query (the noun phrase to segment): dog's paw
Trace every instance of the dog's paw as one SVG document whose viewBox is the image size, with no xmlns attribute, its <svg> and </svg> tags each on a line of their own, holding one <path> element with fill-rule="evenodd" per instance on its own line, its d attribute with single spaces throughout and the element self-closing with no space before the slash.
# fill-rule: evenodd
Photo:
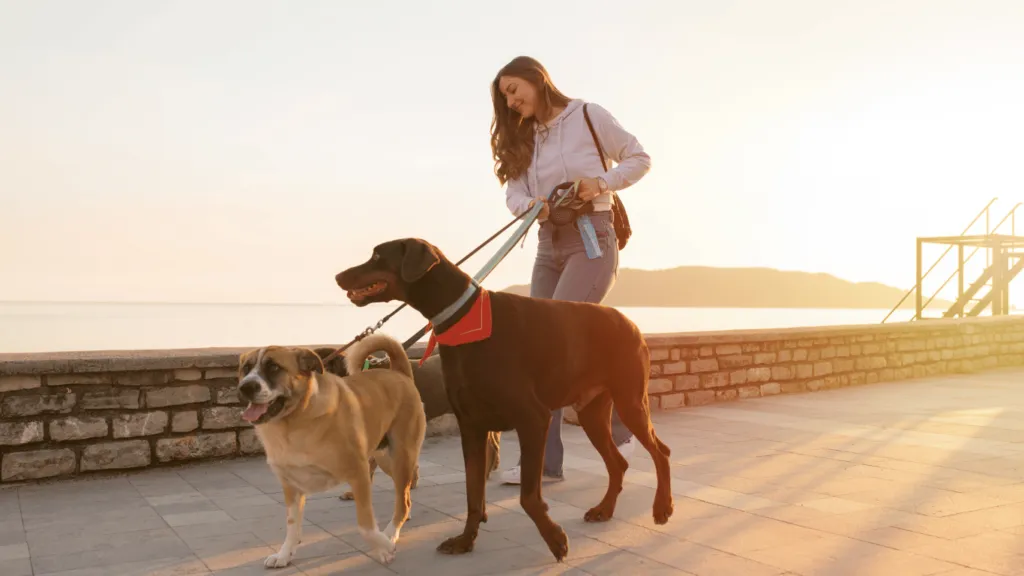
<svg viewBox="0 0 1024 576">
<path fill-rule="evenodd" d="M 667 523 L 674 511 L 674 506 L 670 495 L 665 501 L 656 501 L 653 508 L 653 517 L 656 524 L 663 525 Z"/>
<path fill-rule="evenodd" d="M 371 551 L 369 554 L 373 559 L 383 565 L 387 565 L 394 561 L 395 555 L 395 551 L 379 548 Z"/>
<path fill-rule="evenodd" d="M 473 550 L 474 546 L 474 539 L 469 537 L 462 533 L 461 535 L 447 539 L 438 546 L 437 550 L 443 554 L 454 555 L 467 553 Z"/>
<path fill-rule="evenodd" d="M 291 555 L 290 553 L 286 554 L 279 552 L 278 553 L 268 556 L 265 560 L 264 564 L 266 568 L 281 568 L 285 567 L 290 563 Z"/>
<path fill-rule="evenodd" d="M 338 497 L 341 500 L 346 501 L 350 501 L 354 500 L 354 496 L 352 492 L 348 491 Z"/>
<path fill-rule="evenodd" d="M 392 520 L 387 526 L 383 532 L 384 536 L 393 544 L 397 544 L 399 537 L 399 530 L 395 526 Z"/>
<path fill-rule="evenodd" d="M 597 506 L 592 508 L 585 513 L 584 520 L 589 523 L 604 522 L 608 521 L 613 517 L 613 512 L 600 505 Z"/>
<path fill-rule="evenodd" d="M 569 548 L 568 537 L 564 530 L 556 525 L 557 532 L 545 539 L 550 550 L 558 562 L 562 562 L 568 554 Z"/>
</svg>

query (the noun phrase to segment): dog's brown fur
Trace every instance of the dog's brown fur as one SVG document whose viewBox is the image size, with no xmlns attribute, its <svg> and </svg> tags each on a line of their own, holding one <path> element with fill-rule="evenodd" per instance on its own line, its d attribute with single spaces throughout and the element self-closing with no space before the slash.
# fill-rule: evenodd
<svg viewBox="0 0 1024 576">
<path fill-rule="evenodd" d="M 428 423 L 433 419 L 452 412 L 446 393 L 440 355 L 435 354 L 427 358 L 422 365 L 412 363 L 413 378 L 423 404 Z M 488 432 L 486 478 L 490 478 L 491 473 L 500 467 L 500 432 Z M 344 354 L 332 358 L 324 364 L 325 371 L 343 377 L 348 375 Z M 323 359 L 333 353 L 335 349 L 328 347 L 315 348 L 315 353 Z M 380 451 L 370 457 L 371 480 L 377 467 L 375 457 Z M 372 369 L 387 369 L 390 365 L 390 360 L 384 359 L 383 363 L 375 365 Z M 353 500 L 352 491 L 347 491 L 338 497 L 342 500 Z M 419 478 L 417 469 L 412 488 L 416 488 Z M 382 454 L 382 458 L 388 458 L 387 454 Z"/>
<path fill-rule="evenodd" d="M 490 293 L 493 328 L 489 339 L 457 346 L 439 345 L 448 397 L 459 423 L 466 466 L 468 516 L 463 533 L 445 541 L 437 548 L 444 553 L 458 554 L 472 551 L 480 522 L 486 522 L 484 473 L 487 431 L 517 430 L 522 452 L 521 504 L 536 526 L 556 559 L 561 560 L 568 554 L 568 540 L 563 529 L 550 518 L 540 490 L 545 441 L 552 409 L 574 404 L 580 407 L 579 421 L 606 464 L 610 482 L 603 500 L 585 514 L 585 521 L 606 521 L 612 517 L 628 463 L 615 448 L 610 425 L 613 403 L 625 425 L 652 457 L 657 471 L 657 488 L 653 506 L 654 522 L 666 524 L 673 511 L 669 449 L 656 435 L 651 423 L 647 388 L 651 361 L 646 343 L 637 326 L 615 309 L 598 305 L 529 298 L 507 293 Z M 378 245 L 367 262 L 338 273 L 336 280 L 356 305 L 393 300 L 403 301 L 430 319 L 460 298 L 472 280 L 429 243 L 418 239 L 403 239 Z M 441 334 L 468 312 L 478 295 L 473 297 L 453 317 L 433 328 Z"/>
<path fill-rule="evenodd" d="M 267 558 L 267 567 L 286 567 L 301 537 L 305 495 L 328 490 L 346 481 L 353 489 L 360 532 L 372 547 L 371 554 L 384 564 L 392 560 L 402 526 L 407 520 L 411 503 L 410 493 L 424 436 L 426 421 L 419 395 L 413 382 L 411 365 L 399 342 L 381 333 L 356 343 L 347 362 L 348 375 L 344 378 L 325 372 L 321 361 L 314 351 L 302 348 L 266 347 L 242 354 L 239 364 L 240 397 L 271 406 L 254 428 L 264 447 L 268 464 L 282 483 L 287 513 L 287 538 L 278 553 Z M 396 497 L 393 518 L 385 531 L 381 532 L 372 511 L 370 453 L 395 483 Z M 361 371 L 362 359 L 378 350 L 388 353 L 393 369 Z M 386 450 L 379 449 L 386 441 Z"/>
</svg>

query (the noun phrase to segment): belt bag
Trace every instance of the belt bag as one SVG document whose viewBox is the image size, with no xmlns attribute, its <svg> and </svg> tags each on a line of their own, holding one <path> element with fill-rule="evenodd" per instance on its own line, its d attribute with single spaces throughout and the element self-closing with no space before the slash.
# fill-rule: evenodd
<svg viewBox="0 0 1024 576">
<path fill-rule="evenodd" d="M 549 202 L 552 207 L 550 211 L 548 221 L 555 226 L 564 226 L 574 222 L 582 215 L 592 213 L 594 210 L 592 202 L 585 202 L 576 197 L 577 191 L 573 188 L 574 182 L 565 182 L 555 187 L 549 196 Z M 553 205 L 559 197 L 559 190 L 569 190 L 570 197 L 557 206 Z"/>
</svg>

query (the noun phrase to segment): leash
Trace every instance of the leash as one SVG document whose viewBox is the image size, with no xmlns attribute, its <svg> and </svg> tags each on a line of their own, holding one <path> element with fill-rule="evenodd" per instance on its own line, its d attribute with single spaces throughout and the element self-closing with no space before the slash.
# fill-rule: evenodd
<svg viewBox="0 0 1024 576">
<path fill-rule="evenodd" d="M 501 262 L 521 236 L 525 243 L 525 236 L 540 210 L 543 204 L 538 202 L 532 209 L 517 216 L 458 261 L 455 266 L 459 266 L 469 259 L 520 220 L 529 218 L 512 237 L 511 243 L 507 242 L 503 246 L 504 254 L 492 264 L 490 260 L 485 267 L 490 266 L 488 273 Z M 389 320 L 409 304 L 403 303 L 372 326 L 365 329 L 349 342 L 322 359 L 324 365 L 343 353 L 352 346 L 378 330 Z M 407 350 L 421 338 L 429 328 L 429 324 L 402 345 Z M 364 361 L 364 369 L 369 366 Z"/>
<path fill-rule="evenodd" d="M 501 247 L 498 251 L 472 279 L 472 284 L 479 285 L 498 266 L 511 251 L 520 238 L 525 240 L 525 236 L 543 207 L 544 203 L 538 202 L 533 208 L 524 214 L 527 218 L 520 227 Z M 429 323 L 415 335 L 404 343 L 403 347 L 407 350 L 432 328 L 433 324 Z M 426 358 L 426 354 L 422 360 Z"/>
</svg>

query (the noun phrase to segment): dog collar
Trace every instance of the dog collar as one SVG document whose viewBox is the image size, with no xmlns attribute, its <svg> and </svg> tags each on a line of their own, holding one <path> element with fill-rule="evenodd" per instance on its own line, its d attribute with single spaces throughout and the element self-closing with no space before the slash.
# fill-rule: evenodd
<svg viewBox="0 0 1024 576">
<path fill-rule="evenodd" d="M 465 315 L 441 334 L 432 331 L 428 344 L 419 362 L 420 367 L 431 354 L 437 342 L 447 346 L 457 346 L 488 339 L 491 335 L 493 320 L 491 312 L 490 295 L 488 291 L 480 289 L 479 296 Z"/>
<path fill-rule="evenodd" d="M 471 278 L 470 284 L 461 296 L 457 300 L 430 319 L 430 324 L 435 327 L 442 324 L 448 320 L 461 308 L 465 305 L 480 287 L 476 280 Z"/>
</svg>

